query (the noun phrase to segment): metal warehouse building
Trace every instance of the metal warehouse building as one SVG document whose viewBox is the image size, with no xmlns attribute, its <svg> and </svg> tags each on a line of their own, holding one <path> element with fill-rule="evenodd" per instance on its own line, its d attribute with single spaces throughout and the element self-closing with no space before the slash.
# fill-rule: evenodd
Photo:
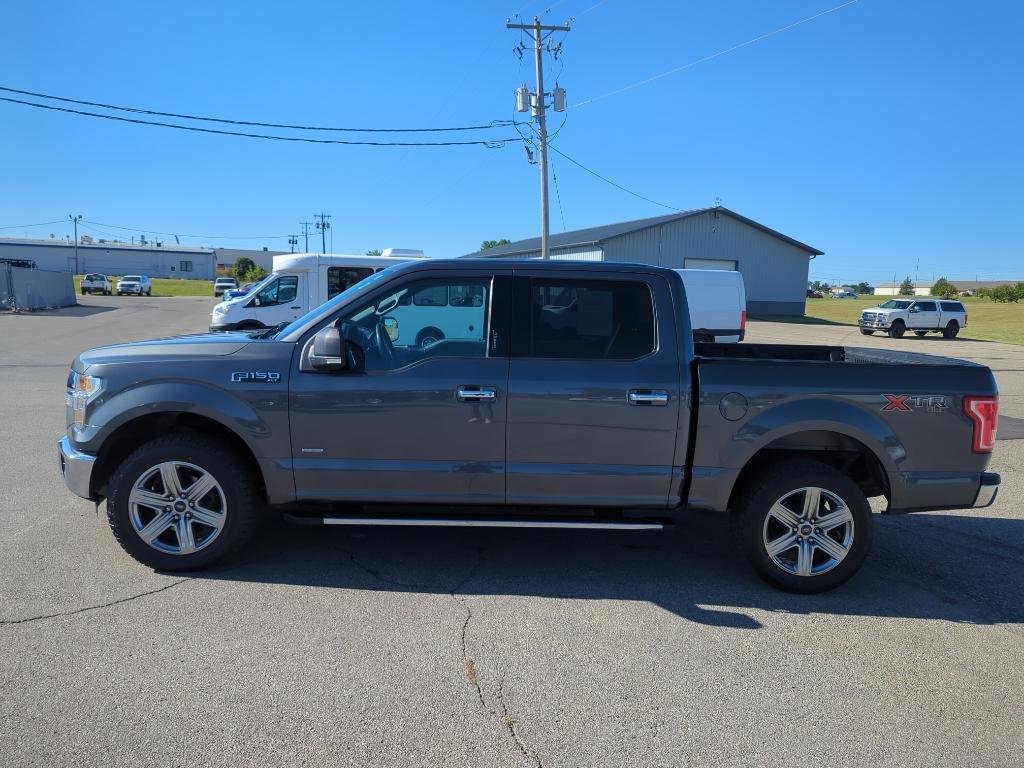
<svg viewBox="0 0 1024 768">
<path fill-rule="evenodd" d="M 722 269 L 739 270 L 745 280 L 748 312 L 765 314 L 803 315 L 810 260 L 823 252 L 723 207 L 714 207 L 555 234 L 549 237 L 550 256 L 554 259 L 645 263 L 673 268 Z M 467 255 L 467 258 L 502 258 L 531 259 L 540 257 L 540 238 L 532 238 Z"/>
<path fill-rule="evenodd" d="M 94 272 L 114 275 L 141 274 L 151 277 L 177 277 L 209 280 L 216 276 L 216 255 L 213 249 L 183 246 L 131 245 L 124 243 L 80 243 L 76 249 L 73 242 L 52 240 L 0 239 L 0 258 L 33 261 L 40 270 L 73 272 L 79 274 Z"/>
</svg>

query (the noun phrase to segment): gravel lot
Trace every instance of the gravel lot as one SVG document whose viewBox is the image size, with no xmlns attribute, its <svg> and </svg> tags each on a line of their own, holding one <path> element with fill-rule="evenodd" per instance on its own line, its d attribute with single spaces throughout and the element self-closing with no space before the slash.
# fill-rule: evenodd
<svg viewBox="0 0 1024 768">
<path fill-rule="evenodd" d="M 992 464 L 1005 483 L 997 505 L 987 510 L 876 517 L 876 549 L 859 575 L 836 592 L 808 598 L 781 594 L 757 581 L 732 549 L 723 519 L 701 515 L 668 535 L 567 532 L 324 530 L 272 525 L 244 559 L 192 578 L 148 572 L 121 552 L 94 507 L 65 491 L 57 469 L 55 442 L 64 429 L 63 398 L 68 363 L 82 347 L 206 328 L 209 299 L 84 297 L 79 308 L 29 315 L 0 315 L 0 411 L 5 437 L 0 478 L 0 763 L 15 766 L 393 765 L 406 766 L 654 766 L 721 765 L 1020 766 L 1024 747 L 1024 515 L 1021 511 L 1024 442 L 1000 439 Z M 985 342 L 870 338 L 844 327 L 754 323 L 749 340 L 895 347 L 968 357 L 995 368 L 1009 437 L 1024 414 L 1024 348 Z"/>
</svg>

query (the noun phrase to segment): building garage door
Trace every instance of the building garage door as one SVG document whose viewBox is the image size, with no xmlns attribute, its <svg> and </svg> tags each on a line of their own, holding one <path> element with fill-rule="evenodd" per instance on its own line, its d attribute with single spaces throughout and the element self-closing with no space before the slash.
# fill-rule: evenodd
<svg viewBox="0 0 1024 768">
<path fill-rule="evenodd" d="M 704 269 L 734 271 L 737 269 L 737 260 L 731 260 L 711 259 L 695 258 L 686 258 L 684 261 L 684 268 L 691 269 Z"/>
</svg>

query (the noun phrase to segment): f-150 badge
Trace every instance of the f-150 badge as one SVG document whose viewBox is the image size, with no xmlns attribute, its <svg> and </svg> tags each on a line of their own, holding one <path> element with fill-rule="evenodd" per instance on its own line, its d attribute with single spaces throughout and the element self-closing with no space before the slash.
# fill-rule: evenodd
<svg viewBox="0 0 1024 768">
<path fill-rule="evenodd" d="M 281 376 L 279 372 L 253 371 L 241 371 L 239 372 L 232 372 L 230 380 L 234 383 L 276 383 L 280 382 Z"/>
<path fill-rule="evenodd" d="M 948 408 L 947 396 L 940 395 L 882 394 L 887 402 L 882 406 L 881 411 L 910 411 L 914 409 L 922 409 L 926 411 L 940 411 Z"/>
</svg>

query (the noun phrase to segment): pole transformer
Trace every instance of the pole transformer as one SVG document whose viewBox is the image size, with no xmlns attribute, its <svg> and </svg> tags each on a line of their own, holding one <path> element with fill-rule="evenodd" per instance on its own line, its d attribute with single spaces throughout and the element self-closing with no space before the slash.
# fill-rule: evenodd
<svg viewBox="0 0 1024 768">
<path fill-rule="evenodd" d="M 549 234 L 547 138 L 546 121 L 546 107 L 543 74 L 543 55 L 548 37 L 555 32 L 570 32 L 569 25 L 541 25 L 539 17 L 535 17 L 532 24 L 522 24 L 506 23 L 506 28 L 520 30 L 528 34 L 534 45 L 536 87 L 531 99 L 532 117 L 538 122 L 540 184 L 541 198 L 541 259 L 550 259 L 548 242 Z M 560 104 L 564 110 L 564 96 L 560 95 Z"/>
</svg>

